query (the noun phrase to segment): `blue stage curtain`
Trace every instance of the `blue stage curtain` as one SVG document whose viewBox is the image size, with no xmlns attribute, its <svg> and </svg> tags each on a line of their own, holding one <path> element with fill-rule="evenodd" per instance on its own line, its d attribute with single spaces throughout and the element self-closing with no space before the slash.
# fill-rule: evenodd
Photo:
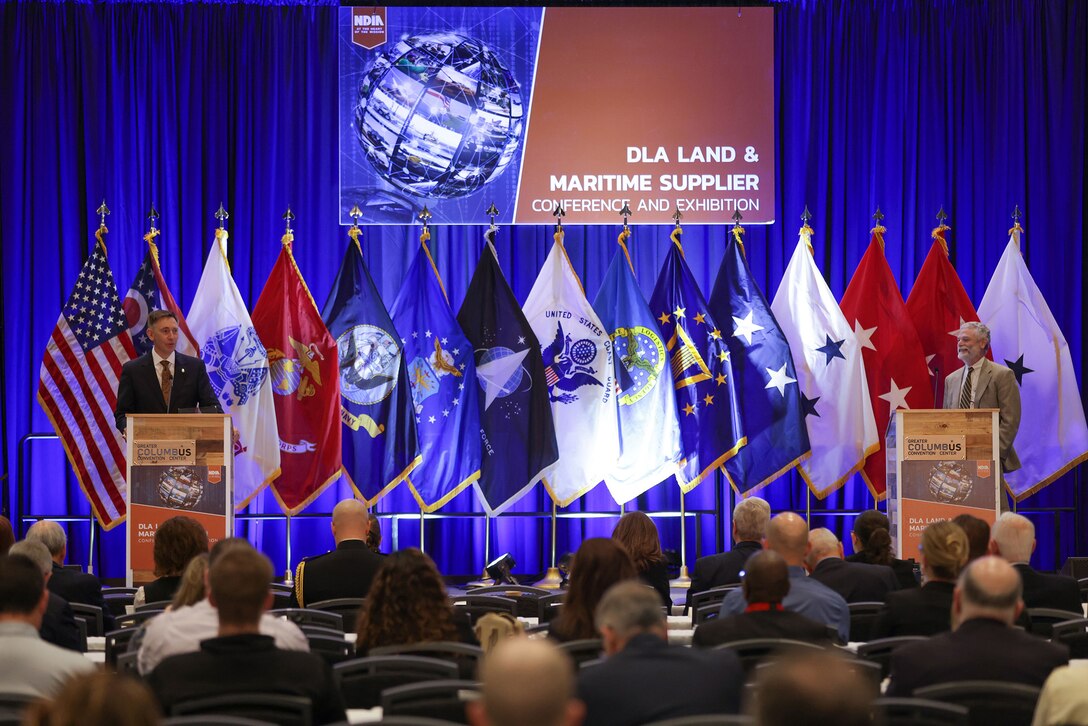
<svg viewBox="0 0 1088 726">
<path fill-rule="evenodd" d="M 9 513 L 23 500 L 23 514 L 86 516 L 87 507 L 55 441 L 22 441 L 28 434 L 51 430 L 34 397 L 42 352 L 98 223 L 93 211 L 104 197 L 111 208 L 107 243 L 122 295 L 141 262 L 147 209 L 159 209 L 164 273 L 181 305 L 188 310 L 210 242 L 220 201 L 229 209 L 230 253 L 239 288 L 252 307 L 276 256 L 287 205 L 297 214 L 295 256 L 319 305 L 324 300 L 348 238 L 338 224 L 336 8 L 325 4 L 75 4 L 11 2 L 0 5 L 4 42 L 0 52 L 0 259 L 2 263 L 2 465 Z M 1028 263 L 1068 338 L 1078 370 L 1083 366 L 1086 119 L 1088 65 L 1088 6 L 1080 0 L 924 0 L 799 1 L 776 4 L 776 115 L 778 126 L 776 224 L 747 231 L 746 247 L 754 276 L 770 298 L 795 244 L 801 209 L 812 209 L 817 261 L 840 296 L 868 242 L 872 211 L 879 205 L 885 214 L 887 257 L 906 294 L 928 249 L 938 207 L 948 210 L 952 260 L 977 305 L 1004 246 L 1014 204 L 1024 211 Z M 1049 510 L 1031 515 L 1039 527 L 1037 565 L 1046 568 L 1085 546 L 1085 532 L 1074 541 L 1075 522 L 1085 520 L 1083 488 L 1069 475 L 1020 505 Z M 539 572 L 551 558 L 548 520 L 525 520 L 516 513 L 551 510 L 539 490 L 493 524 L 490 552 L 512 551 L 520 572 Z M 479 573 L 483 560 L 484 528 L 478 518 L 426 522 L 427 547 L 447 574 Z M 365 228 L 363 252 L 386 301 L 391 302 L 417 243 L 417 228 Z M 527 227 L 500 231 L 498 254 L 518 298 L 524 301 L 552 241 L 549 227 Z M 435 228 L 432 249 L 455 306 L 459 305 L 481 248 L 482 227 Z M 702 515 L 688 525 L 688 563 L 728 539 L 730 497 L 720 477 L 687 496 L 687 509 L 725 512 L 724 518 Z M 580 227 L 569 217 L 566 246 L 592 300 L 613 252 L 618 228 Z M 708 294 L 725 244 L 725 228 L 690 227 L 683 236 L 688 262 Z M 668 227 L 637 225 L 631 247 L 640 283 L 648 296 L 667 248 Z M 859 479 L 821 502 L 811 499 L 814 524 L 847 532 L 851 517 L 837 514 L 873 504 Z M 419 525 L 412 499 L 403 486 L 378 505 L 378 513 L 407 515 L 398 525 L 385 521 L 386 548 L 419 544 Z M 327 519 L 299 517 L 291 521 L 293 560 L 331 547 Z M 283 569 L 287 561 L 284 522 L 272 518 L 240 527 Z M 573 550 L 584 536 L 609 534 L 614 518 L 559 521 L 557 553 Z M 804 484 L 793 474 L 763 491 L 776 509 L 806 510 Z M 100 573 L 121 577 L 125 547 L 120 528 L 99 539 Z M 639 509 L 679 509 L 677 488 L 665 483 L 637 501 Z M 728 68 L 691 79 L 715 94 L 731 93 Z M 617 511 L 602 486 L 568 510 Z M 666 97 L 632 99 L 632 113 L 671 113 Z M 86 561 L 88 527 L 72 527 L 72 559 Z M 679 548 L 677 519 L 659 518 L 665 547 Z M 347 488 L 335 485 L 310 510 L 326 513 Z M 467 491 L 442 512 L 480 511 Z M 271 496 L 253 504 L 252 513 L 275 513 Z"/>
</svg>

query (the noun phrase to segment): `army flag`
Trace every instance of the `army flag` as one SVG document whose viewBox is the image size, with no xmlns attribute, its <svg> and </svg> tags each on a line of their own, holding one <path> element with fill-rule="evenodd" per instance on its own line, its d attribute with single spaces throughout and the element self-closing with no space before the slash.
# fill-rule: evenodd
<svg viewBox="0 0 1088 726">
<path fill-rule="evenodd" d="M 458 314 L 458 321 L 474 349 L 477 379 L 481 389 L 481 475 L 475 485 L 482 504 L 489 514 L 496 515 L 506 510 L 547 474 L 549 469 L 558 461 L 558 448 L 549 399 L 548 386 L 539 344 L 499 267 L 493 246 L 489 241 L 485 246 Z"/>
<path fill-rule="evenodd" d="M 475 365 L 472 346 L 462 331 L 449 304 L 442 281 L 424 241 L 412 261 L 402 287 L 391 307 L 393 325 L 400 331 L 418 438 L 421 461 L 406 481 L 423 512 L 435 512 L 478 479 L 480 474 L 480 429 Z"/>
<path fill-rule="evenodd" d="M 857 339 L 815 264 L 810 243 L 811 229 L 806 224 L 770 307 L 789 343 L 801 391 L 801 401 L 811 447 L 811 456 L 798 466 L 813 494 L 822 498 L 843 485 L 849 477 L 861 469 L 867 457 L 879 449 L 879 439 L 866 381 L 864 364 Z"/>
<path fill-rule="evenodd" d="M 197 343 L 213 388 L 225 412 L 230 414 L 238 439 L 234 446 L 234 501 L 236 510 L 243 508 L 280 474 L 280 454 L 277 419 L 267 352 L 258 335 L 231 273 L 227 256 L 227 231 L 217 229 L 188 317 L 190 328 Z"/>
<path fill-rule="evenodd" d="M 680 455 L 680 429 L 676 414 L 676 402 L 669 372 L 669 358 L 656 321 L 637 283 L 624 246 L 613 258 L 593 305 L 613 343 L 617 397 L 620 453 L 611 463 L 604 480 L 614 500 L 620 505 L 628 502 L 662 481 L 677 474 Z"/>
<path fill-rule="evenodd" d="M 931 233 L 934 241 L 906 301 L 906 308 L 915 326 L 931 376 L 933 408 L 941 408 L 943 404 L 944 378 L 963 365 L 957 356 L 957 334 L 964 322 L 979 320 L 976 311 L 949 259 L 948 245 L 945 237 L 948 227 L 942 224 Z"/>
<path fill-rule="evenodd" d="M 151 311 L 158 309 L 170 310 L 176 316 L 179 328 L 177 351 L 185 355 L 198 356 L 199 347 L 192 331 L 168 287 L 161 272 L 157 246 L 153 239 L 160 233 L 156 228 L 143 237 L 148 246 L 144 259 L 122 304 L 132 340 L 138 354 L 143 355 L 152 349 L 152 343 L 146 335 L 148 316 Z"/>
<path fill-rule="evenodd" d="M 565 507 L 600 483 L 619 455 L 618 427 L 612 341 L 586 297 L 563 246 L 562 233 L 558 231 L 553 245 L 523 307 L 523 312 L 541 346 L 545 377 L 560 459 L 543 480 L 555 505 Z"/>
<path fill-rule="evenodd" d="M 920 341 L 884 253 L 884 227 L 878 226 L 872 230 L 870 242 L 843 296 L 840 307 L 847 321 L 852 327 L 861 349 L 870 400 L 879 437 L 879 450 L 867 458 L 861 473 L 872 494 L 880 501 L 886 494 L 886 471 L 885 432 L 891 415 L 898 409 L 931 408 L 932 379 L 924 358 Z M 840 355 L 837 351 L 838 341 L 827 338 L 823 351 L 829 356 Z"/>
<path fill-rule="evenodd" d="M 341 440 L 339 371 L 336 342 L 329 332 L 303 279 L 292 254 L 293 235 L 289 231 L 282 239 L 281 251 L 252 313 L 253 325 L 268 354 L 276 414 L 282 473 L 271 486 L 282 509 L 290 515 L 299 513 L 329 484 L 341 474 Z"/>
<path fill-rule="evenodd" d="M 773 481 L 797 465 L 809 452 L 810 446 L 802 408 L 796 372 L 788 343 L 765 297 L 752 277 L 740 239 L 740 231 L 735 231 L 730 237 L 709 301 L 710 310 L 716 320 L 729 326 L 726 339 L 740 400 L 740 419 L 748 443 L 722 467 L 733 488 L 739 493 L 749 493 Z"/>
<path fill-rule="evenodd" d="M 666 346 L 681 432 L 682 465 L 675 477 L 683 492 L 690 491 L 736 454 L 745 443 L 739 420 L 734 377 L 727 344 L 685 261 L 677 229 L 672 236 L 672 243 L 649 303 Z M 775 385 L 783 388 L 793 382 L 786 380 L 784 368 L 775 378 Z"/>
<path fill-rule="evenodd" d="M 995 360 L 1013 370 L 1020 388 L 1021 400 L 1029 403 L 1022 408 L 1020 424 L 1014 444 L 1022 468 L 1004 474 L 1006 485 L 1017 502 L 1036 492 L 1088 458 L 1088 431 L 1072 358 L 1067 341 L 1027 267 L 1020 250 L 1021 229 L 1018 224 L 1010 233 L 1010 238 L 978 309 L 979 317 L 991 330 L 991 347 Z"/>
<path fill-rule="evenodd" d="M 343 464 L 357 492 L 371 506 L 402 481 L 420 462 L 412 395 L 401 341 L 364 262 L 359 239 L 360 230 L 354 226 L 349 230 L 350 242 L 322 313 L 327 328 L 336 341 L 339 358 L 340 397 L 340 415 L 346 428 L 344 432 Z"/>
</svg>

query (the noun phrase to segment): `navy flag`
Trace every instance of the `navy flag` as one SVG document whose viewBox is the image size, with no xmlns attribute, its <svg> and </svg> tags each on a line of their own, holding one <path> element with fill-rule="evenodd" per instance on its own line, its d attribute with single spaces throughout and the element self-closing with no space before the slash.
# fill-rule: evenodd
<svg viewBox="0 0 1088 726">
<path fill-rule="evenodd" d="M 675 476 L 683 492 L 689 492 L 737 453 L 746 444 L 737 414 L 738 405 L 730 356 L 722 331 L 716 323 L 685 261 L 677 228 L 672 235 L 672 244 L 649 302 L 666 345 L 671 377 L 674 386 L 681 432 L 682 468 Z"/>
<path fill-rule="evenodd" d="M 741 402 L 740 418 L 748 444 L 723 466 L 727 477 L 737 493 L 748 493 L 773 481 L 797 465 L 811 451 L 798 386 L 789 384 L 798 379 L 788 343 L 763 294 L 752 278 L 739 237 L 739 228 L 732 233 L 708 303 L 715 319 L 730 326 L 725 336 Z"/>
<path fill-rule="evenodd" d="M 400 339 L 365 265 L 358 239 L 359 229 L 354 227 L 348 232 L 352 238 L 322 313 L 326 325 L 337 342 L 341 390 L 341 418 L 345 426 L 343 452 L 344 470 L 356 491 L 371 506 L 403 480 L 420 462 L 412 397 Z"/>
<path fill-rule="evenodd" d="M 491 516 L 505 511 L 547 474 L 558 459 L 558 449 L 540 345 L 499 267 L 493 247 L 489 241 L 483 251 L 458 315 L 458 321 L 475 350 L 476 371 L 481 391 L 481 475 L 475 486 L 485 509 Z"/>
</svg>

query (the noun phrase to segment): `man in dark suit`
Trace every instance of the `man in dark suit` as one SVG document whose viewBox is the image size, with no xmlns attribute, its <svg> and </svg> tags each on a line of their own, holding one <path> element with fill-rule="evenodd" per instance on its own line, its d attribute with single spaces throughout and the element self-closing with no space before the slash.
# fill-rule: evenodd
<svg viewBox="0 0 1088 726">
<path fill-rule="evenodd" d="M 1021 578 L 1023 586 L 1023 600 L 1026 608 L 1049 608 L 1069 611 L 1077 617 L 1083 617 L 1079 587 L 1075 579 L 1061 575 L 1040 573 L 1030 566 L 1030 559 L 1036 545 L 1034 524 L 1022 515 L 1006 512 L 998 518 L 991 530 L 991 553 L 1004 559 L 1015 567 Z"/>
<path fill-rule="evenodd" d="M 822 583 L 841 595 L 848 603 L 861 602 L 883 602 L 889 592 L 898 589 L 899 583 L 894 571 L 889 566 L 844 561 L 842 544 L 831 531 L 825 528 L 818 528 L 810 531 L 809 536 L 810 549 L 805 559 L 806 567 L 811 578 Z"/>
<path fill-rule="evenodd" d="M 729 650 L 701 650 L 669 645 L 667 641 L 667 622 L 656 592 L 634 581 L 624 581 L 607 590 L 597 608 L 595 618 L 607 658 L 603 663 L 581 670 L 578 675 L 577 694 L 586 706 L 585 726 L 630 726 L 685 716 L 738 713 L 744 676 L 739 657 Z"/>
<path fill-rule="evenodd" d="M 204 413 L 221 413 L 222 409 L 213 389 L 204 364 L 201 360 L 175 351 L 179 334 L 178 322 L 174 313 L 166 310 L 155 310 L 148 315 L 147 337 L 153 342 L 153 350 L 123 365 L 118 385 L 115 424 L 118 430 L 125 434 L 127 415 L 133 413 L 173 413 L 198 407 Z"/>
<path fill-rule="evenodd" d="M 98 578 L 91 574 L 64 567 L 67 540 L 65 531 L 59 523 L 47 520 L 40 520 L 32 525 L 27 532 L 26 539 L 39 541 L 48 549 L 52 559 L 52 574 L 47 584 L 50 591 L 70 603 L 77 603 L 100 607 L 103 613 L 103 634 L 114 629 L 114 619 L 102 596 L 101 584 Z"/>
<path fill-rule="evenodd" d="M 82 644 L 78 627 L 75 621 L 74 614 L 68 602 L 53 592 L 48 592 L 48 603 L 40 624 L 39 633 L 42 640 L 62 648 L 78 652 L 82 650 Z M 52 562 L 47 547 L 39 541 L 27 539 L 14 544 L 9 551 L 11 555 L 21 555 L 32 561 L 41 571 L 47 587 L 52 575 Z"/>
<path fill-rule="evenodd" d="M 830 645 L 831 639 L 827 626 L 797 613 L 783 609 L 782 602 L 790 590 L 789 570 L 785 560 L 775 551 L 765 550 L 754 554 L 746 564 L 742 588 L 747 606 L 743 613 L 707 621 L 697 627 L 693 637 L 693 646 L 708 647 L 751 638 L 772 638 L 796 640 Z"/>
<path fill-rule="evenodd" d="M 365 504 L 359 500 L 350 499 L 339 502 L 333 509 L 331 527 L 336 547 L 335 551 L 302 560 L 296 568 L 294 587 L 292 594 L 292 607 L 306 607 L 320 601 L 337 598 L 361 598 L 367 595 L 374 576 L 383 561 L 383 557 L 369 549 L 366 541 L 369 528 L 369 519 Z"/>
<path fill-rule="evenodd" d="M 699 558 L 696 562 L 688 597 L 689 604 L 694 595 L 709 589 L 741 582 L 740 574 L 749 558 L 763 548 L 762 542 L 770 516 L 770 506 L 765 500 L 753 496 L 741 500 L 733 509 L 732 534 L 734 544 L 731 551 Z"/>
<path fill-rule="evenodd" d="M 1053 669 L 1069 662 L 1069 652 L 1066 646 L 1051 643 L 1012 627 L 1023 607 L 1021 581 L 1013 567 L 1000 558 L 989 556 L 974 561 L 961 573 L 953 595 L 953 631 L 895 649 L 891 659 L 891 680 L 885 695 L 891 697 L 911 697 L 918 688 L 953 681 L 992 680 L 1041 686 Z"/>
</svg>

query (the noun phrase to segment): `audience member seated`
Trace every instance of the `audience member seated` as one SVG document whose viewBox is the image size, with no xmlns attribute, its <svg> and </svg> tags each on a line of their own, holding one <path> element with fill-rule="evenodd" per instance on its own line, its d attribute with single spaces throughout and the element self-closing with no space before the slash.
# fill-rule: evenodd
<svg viewBox="0 0 1088 726">
<path fill-rule="evenodd" d="M 891 657 L 890 680 L 886 693 L 889 697 L 910 697 L 917 688 L 954 681 L 991 680 L 1041 686 L 1054 668 L 1069 662 L 1068 647 L 1045 641 L 1011 626 L 1023 608 L 1021 580 L 1012 566 L 998 557 L 986 556 L 968 565 L 960 576 L 953 594 L 953 632 L 933 636 L 929 640 L 905 645 L 895 650 Z"/>
<path fill-rule="evenodd" d="M 902 636 L 930 636 L 950 630 L 953 596 L 956 581 L 967 560 L 969 549 L 968 537 L 958 524 L 948 521 L 938 521 L 928 525 L 922 535 L 920 556 L 924 582 L 919 590 L 913 588 L 889 593 L 885 608 L 877 618 L 872 631 L 872 639 Z"/>
<path fill-rule="evenodd" d="M 1032 726 L 1066 726 L 1074 724 L 1088 724 L 1088 688 L 1085 688 L 1085 673 L 1082 666 L 1059 666 L 1050 675 L 1045 682 L 1036 707 Z"/>
<path fill-rule="evenodd" d="M 167 610 L 175 610 L 179 608 L 194 605 L 206 597 L 206 576 L 209 560 L 209 554 L 203 553 L 191 560 L 183 572 L 179 586 Z"/>
<path fill-rule="evenodd" d="M 766 550 L 755 554 L 747 562 L 742 587 L 747 607 L 743 613 L 704 622 L 696 628 L 693 638 L 693 646 L 706 647 L 753 638 L 777 638 L 830 644 L 826 626 L 797 613 L 785 610 L 782 603 L 790 589 L 789 571 L 784 559 L 774 551 Z"/>
<path fill-rule="evenodd" d="M 574 667 L 569 656 L 547 640 L 531 640 L 521 637 L 515 637 L 500 642 L 482 663 L 479 672 L 482 698 L 467 705 L 468 721 L 475 726 L 577 726 L 582 723 L 585 705 L 574 697 Z"/>
<path fill-rule="evenodd" d="M 49 598 L 42 569 L 29 558 L 18 554 L 0 555 L 0 660 L 0 692 L 16 693 L 53 697 L 71 676 L 96 670 L 96 666 L 81 655 L 45 642 L 40 638 L 39 631 Z"/>
<path fill-rule="evenodd" d="M 381 550 L 382 534 L 379 520 L 377 517 L 369 518 L 368 529 L 366 540 L 366 544 L 371 551 L 379 555 L 383 554 Z"/>
<path fill-rule="evenodd" d="M 358 655 L 365 656 L 372 648 L 385 646 L 454 641 L 477 643 L 469 621 L 466 617 L 457 617 L 450 603 L 447 591 L 441 576 L 430 557 L 417 548 L 407 548 L 382 557 L 367 598 L 358 618 L 356 648 Z"/>
<path fill-rule="evenodd" d="M 9 520 L 4 516 L 0 514 L 0 556 L 7 555 L 10 548 L 14 543 L 15 539 L 13 529 Z"/>
<path fill-rule="evenodd" d="M 82 651 L 80 632 L 75 620 L 74 614 L 68 602 L 54 593 L 48 592 L 48 605 L 40 627 L 40 635 L 43 640 L 56 646 L 76 651 Z M 24 540 L 15 544 L 9 549 L 9 553 L 25 556 L 41 569 L 47 587 L 52 575 L 53 562 L 45 545 L 35 540 Z"/>
<path fill-rule="evenodd" d="M 326 724 L 345 720 L 346 716 L 342 700 L 330 666 L 316 654 L 277 649 L 273 638 L 260 633 L 261 616 L 274 602 L 271 590 L 272 566 L 267 557 L 250 547 L 232 546 L 222 553 L 209 568 L 210 604 L 217 609 L 219 621 L 218 636 L 202 641 L 198 652 L 175 655 L 165 659 L 148 675 L 148 682 L 166 713 L 183 701 L 235 693 L 272 693 L 310 698 L 314 724 Z"/>
<path fill-rule="evenodd" d="M 339 502 L 332 511 L 331 528 L 336 550 L 302 560 L 296 568 L 292 607 L 306 607 L 316 602 L 332 599 L 366 597 L 383 558 L 368 547 L 369 519 L 365 503 L 355 499 L 347 499 Z"/>
<path fill-rule="evenodd" d="M 27 531 L 26 539 L 39 541 L 47 547 L 53 561 L 52 574 L 47 583 L 48 590 L 70 603 L 78 603 L 100 607 L 103 611 L 103 619 L 104 633 L 114 629 L 114 618 L 103 600 L 100 581 L 96 576 L 78 570 L 65 568 L 67 539 L 65 530 L 59 523 L 43 519 L 33 524 Z"/>
<path fill-rule="evenodd" d="M 141 681 L 130 676 L 119 675 L 109 671 L 97 670 L 70 678 L 52 701 L 40 700 L 31 705 L 24 717 L 24 726 L 158 726 L 161 717 L 159 706 L 149 688 Z"/>
<path fill-rule="evenodd" d="M 952 521 L 963 529 L 967 537 L 970 549 L 967 562 L 969 563 L 989 553 L 990 537 L 990 526 L 988 522 L 965 513 L 955 517 Z"/>
<path fill-rule="evenodd" d="M 662 598 L 662 603 L 671 610 L 672 603 L 666 559 L 661 549 L 658 531 L 653 521 L 643 512 L 633 511 L 622 516 L 611 537 L 627 552 L 635 566 L 640 580 L 654 588 Z"/>
<path fill-rule="evenodd" d="M 872 725 L 871 704 L 877 694 L 874 685 L 851 667 L 849 660 L 830 654 L 812 654 L 785 659 L 759 670 L 756 685 L 754 710 L 757 723 L 764 726 L 867 726 Z"/>
<path fill-rule="evenodd" d="M 848 642 L 850 627 L 850 614 L 848 605 L 841 595 L 806 575 L 803 564 L 810 547 L 808 539 L 808 526 L 804 519 L 792 512 L 783 512 L 772 519 L 768 524 L 764 546 L 780 555 L 789 567 L 790 590 L 781 603 L 785 609 L 835 628 L 842 643 Z M 748 605 L 743 591 L 739 589 L 726 596 L 722 604 L 719 617 L 726 617 L 743 613 Z"/>
<path fill-rule="evenodd" d="M 889 566 L 856 562 L 848 562 L 843 559 L 843 546 L 828 528 L 818 528 L 809 532 L 810 549 L 805 559 L 805 563 L 811 577 L 840 594 L 848 603 L 861 602 L 883 602 L 889 593 L 899 588 L 897 577 Z"/>
<path fill-rule="evenodd" d="M 600 637 L 593 620 L 596 607 L 607 590 L 617 583 L 637 577 L 637 570 L 627 552 L 611 539 L 597 538 L 585 539 L 576 552 L 571 564 L 570 583 L 558 615 L 551 622 L 549 637 L 562 642 Z"/>
<path fill-rule="evenodd" d="M 193 605 L 177 606 L 177 594 L 171 609 L 147 622 L 137 657 L 138 672 L 145 675 L 153 671 L 162 660 L 173 655 L 199 652 L 201 641 L 215 637 L 219 630 L 219 614 L 207 596 L 210 577 L 206 567 L 202 579 L 202 598 Z M 262 612 L 259 624 L 260 634 L 273 637 L 276 647 L 284 650 L 309 651 L 308 642 L 303 632 L 293 623 Z M 216 543 L 207 557 L 208 569 L 227 552 L 237 549 L 253 549 L 247 540 L 240 538 L 226 538 Z M 179 595 L 183 593 L 184 586 L 177 591 Z M 194 558 L 191 568 L 198 559 Z"/>
<path fill-rule="evenodd" d="M 697 559 L 689 589 L 688 602 L 698 593 L 714 588 L 741 582 L 741 573 L 748 558 L 763 548 L 762 542 L 770 517 L 770 508 L 766 500 L 753 496 L 741 500 L 733 509 L 732 526 L 733 547 L 729 551 Z"/>
<path fill-rule="evenodd" d="M 153 548 L 154 572 L 157 579 L 139 588 L 134 599 L 135 606 L 156 602 L 168 602 L 172 600 L 180 584 L 182 575 L 190 560 L 200 554 L 208 552 L 209 546 L 208 536 L 202 525 L 195 519 L 185 516 L 175 516 L 164 521 L 155 532 Z"/>
<path fill-rule="evenodd" d="M 1068 611 L 1079 617 L 1083 616 L 1079 587 L 1075 579 L 1061 575 L 1040 573 L 1030 566 L 1030 558 L 1036 547 L 1035 530 L 1032 522 L 1024 516 L 1007 511 L 997 519 L 991 530 L 991 554 L 1001 557 L 1014 566 L 1021 578 L 1023 585 L 1023 600 L 1026 608 L 1049 608 Z"/>
<path fill-rule="evenodd" d="M 890 566 L 895 573 L 901 588 L 913 588 L 919 585 L 914 573 L 913 564 L 909 561 L 895 558 L 892 553 L 889 521 L 886 515 L 876 510 L 865 510 L 855 520 L 851 535 L 853 554 L 845 558 L 847 562 L 855 562 Z"/>
<path fill-rule="evenodd" d="M 586 704 L 586 726 L 632 726 L 666 719 L 707 714 L 733 714 L 739 712 L 744 674 L 739 658 L 731 650 L 703 650 L 669 645 L 667 641 L 667 622 L 655 593 L 636 582 L 621 582 L 607 591 L 596 610 L 596 621 L 607 657 L 602 663 L 581 670 L 578 675 L 577 695 Z"/>
</svg>

